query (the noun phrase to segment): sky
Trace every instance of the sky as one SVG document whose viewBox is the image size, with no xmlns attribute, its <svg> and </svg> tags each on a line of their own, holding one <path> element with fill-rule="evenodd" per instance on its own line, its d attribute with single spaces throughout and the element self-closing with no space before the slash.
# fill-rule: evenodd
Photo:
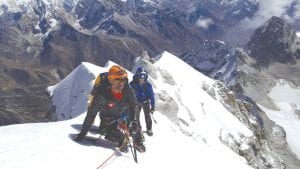
<svg viewBox="0 0 300 169">
<path fill-rule="evenodd" d="M 229 112 L 223 106 L 218 100 L 218 95 L 215 100 L 200 87 L 205 84 L 213 88 L 214 81 L 198 72 L 172 54 L 165 52 L 161 58 L 153 65 L 157 74 L 156 79 L 150 79 L 154 84 L 154 90 L 157 95 L 165 94 L 170 96 L 178 105 L 178 113 L 172 118 L 165 106 L 167 101 L 158 97 L 157 102 L 157 110 L 154 114 L 154 118 L 158 122 L 153 124 L 154 137 L 149 137 L 145 134 L 145 143 L 147 151 L 142 154 L 138 153 L 138 164 L 134 163 L 131 153 L 124 153 L 111 159 L 105 167 L 114 169 L 127 168 L 190 168 L 225 169 L 230 168 L 249 169 L 246 160 L 235 153 L 220 141 L 220 136 L 225 138 L 229 133 L 243 146 L 248 146 L 242 142 L 240 135 L 247 137 L 253 134 Z M 56 122 L 42 123 L 23 124 L 4 126 L 0 127 L 0 169 L 21 169 L 25 168 L 36 169 L 70 168 L 74 169 L 91 168 L 97 168 L 105 159 L 111 155 L 114 151 L 103 144 L 103 140 L 93 144 L 89 141 L 85 141 L 81 144 L 73 141 L 70 136 L 78 133 L 86 113 L 84 112 L 71 119 Z M 110 62 L 104 67 L 98 67 L 89 63 L 83 63 L 57 85 L 53 86 L 48 89 L 52 94 L 60 96 L 57 99 L 64 103 L 56 106 L 65 106 L 65 109 L 59 109 L 65 111 L 69 111 L 73 108 L 79 105 L 86 105 L 70 99 L 76 95 L 77 100 L 87 101 L 81 95 L 87 94 L 82 90 L 90 90 L 93 82 L 93 78 L 86 84 L 76 78 L 81 77 L 88 77 L 92 74 L 96 76 L 100 71 L 107 70 L 114 62 Z M 89 131 L 88 136 L 96 138 L 100 137 L 96 134 Z M 144 129 L 145 125 L 144 118 L 142 113 L 141 121 Z M 171 78 L 174 83 L 164 83 Z M 94 127 L 100 123 L 97 117 Z M 63 95 L 70 95 L 69 100 Z M 191 98 L 191 92 L 195 93 Z M 165 66 L 171 64 L 176 66 Z M 186 75 L 182 76 L 183 71 Z"/>
</svg>

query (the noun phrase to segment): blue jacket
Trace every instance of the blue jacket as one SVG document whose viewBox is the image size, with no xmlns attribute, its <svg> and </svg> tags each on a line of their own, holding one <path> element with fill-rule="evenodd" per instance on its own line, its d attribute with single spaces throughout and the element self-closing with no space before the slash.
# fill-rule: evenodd
<svg viewBox="0 0 300 169">
<path fill-rule="evenodd" d="M 130 81 L 130 86 L 135 90 L 136 96 L 139 103 L 146 102 L 144 101 L 150 100 L 151 108 L 152 109 L 154 109 L 155 105 L 155 102 L 153 89 L 151 84 L 147 81 L 141 85 L 137 82 L 136 83 L 135 76 L 131 82 Z"/>
</svg>

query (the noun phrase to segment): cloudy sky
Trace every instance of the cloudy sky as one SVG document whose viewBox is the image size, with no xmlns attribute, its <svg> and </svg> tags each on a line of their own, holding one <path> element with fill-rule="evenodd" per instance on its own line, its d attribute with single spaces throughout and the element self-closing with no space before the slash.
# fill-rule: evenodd
<svg viewBox="0 0 300 169">
<path fill-rule="evenodd" d="M 295 19 L 300 19 L 300 1 L 294 0 L 259 0 L 259 10 L 256 14 L 252 19 L 247 19 L 241 24 L 244 26 L 250 28 L 255 28 L 261 25 L 269 19 L 270 17 L 275 16 L 280 16 L 284 17 L 287 21 L 291 21 Z"/>
</svg>

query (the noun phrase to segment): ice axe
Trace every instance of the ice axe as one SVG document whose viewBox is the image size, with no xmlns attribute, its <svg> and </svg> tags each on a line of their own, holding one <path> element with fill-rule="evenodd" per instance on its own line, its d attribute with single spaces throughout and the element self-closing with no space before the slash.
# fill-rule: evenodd
<svg viewBox="0 0 300 169">
<path fill-rule="evenodd" d="M 157 124 L 157 122 L 153 115 L 153 113 L 150 113 L 151 119 L 155 122 L 153 123 Z"/>
</svg>

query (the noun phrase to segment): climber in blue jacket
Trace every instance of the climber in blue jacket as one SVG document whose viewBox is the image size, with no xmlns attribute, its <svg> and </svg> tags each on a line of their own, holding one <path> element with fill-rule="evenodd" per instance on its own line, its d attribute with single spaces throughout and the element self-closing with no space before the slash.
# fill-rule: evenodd
<svg viewBox="0 0 300 169">
<path fill-rule="evenodd" d="M 147 132 L 146 130 L 147 135 L 151 136 L 153 135 L 152 126 L 152 121 L 150 113 L 151 113 L 152 115 L 155 110 L 155 101 L 154 94 L 152 86 L 148 81 L 148 74 L 146 70 L 142 67 L 139 67 L 136 72 L 134 76 L 133 75 L 133 79 L 130 83 L 130 86 L 134 89 L 137 99 L 140 105 L 140 111 L 143 109 L 145 117 Z M 138 116 L 138 120 L 139 122 L 139 118 L 140 112 Z"/>
</svg>

